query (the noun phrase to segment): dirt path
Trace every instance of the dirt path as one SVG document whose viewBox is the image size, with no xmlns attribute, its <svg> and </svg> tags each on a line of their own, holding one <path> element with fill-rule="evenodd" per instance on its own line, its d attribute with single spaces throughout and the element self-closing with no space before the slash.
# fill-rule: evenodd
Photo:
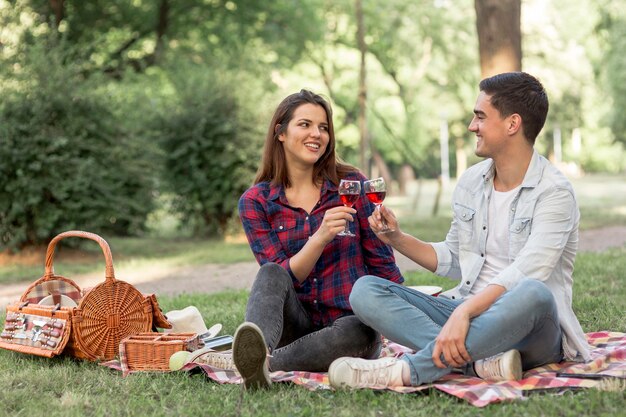
<svg viewBox="0 0 626 417">
<path fill-rule="evenodd" d="M 255 262 L 245 262 L 228 265 L 218 264 L 211 264 L 165 268 L 161 266 L 136 268 L 132 266 L 124 268 L 116 268 L 116 277 L 134 285 L 142 292 L 160 295 L 174 295 L 199 292 L 212 293 L 230 289 L 249 289 L 259 268 Z M 600 252 L 612 247 L 620 247 L 626 245 L 626 226 L 616 226 L 580 232 L 579 252 Z M 19 298 L 26 287 L 23 283 L 0 286 L 0 307 L 4 308 L 9 303 Z M 103 274 L 98 273 L 72 277 L 81 288 L 90 287 L 102 282 Z M 417 265 L 402 255 L 396 254 L 397 263 L 401 271 L 405 272 L 420 269 Z"/>
</svg>

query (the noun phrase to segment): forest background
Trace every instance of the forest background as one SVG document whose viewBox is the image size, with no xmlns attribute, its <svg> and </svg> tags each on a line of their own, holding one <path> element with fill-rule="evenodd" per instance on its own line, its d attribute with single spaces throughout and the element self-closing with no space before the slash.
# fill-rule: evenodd
<svg viewBox="0 0 626 417">
<path fill-rule="evenodd" d="M 385 176 L 393 186 L 391 194 L 407 194 L 420 179 L 439 178 L 441 187 L 475 161 L 473 135 L 467 131 L 480 78 L 505 70 L 524 70 L 541 78 L 551 99 L 550 117 L 535 147 L 573 177 L 595 172 L 623 173 L 626 169 L 626 0 L 422 0 L 273 0 L 112 0 L 68 1 L 0 0 L 0 252 L 45 243 L 60 231 L 77 229 L 118 236 L 140 236 L 159 233 L 165 223 L 172 222 L 181 236 L 220 237 L 237 232 L 236 206 L 239 195 L 251 184 L 272 110 L 283 97 L 304 87 L 327 96 L 333 103 L 339 155 L 371 176 Z"/>
</svg>

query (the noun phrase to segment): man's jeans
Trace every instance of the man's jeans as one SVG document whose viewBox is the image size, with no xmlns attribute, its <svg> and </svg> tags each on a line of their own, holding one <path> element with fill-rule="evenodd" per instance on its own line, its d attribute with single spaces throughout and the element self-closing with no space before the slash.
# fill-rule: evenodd
<svg viewBox="0 0 626 417">
<path fill-rule="evenodd" d="M 366 276 L 357 280 L 350 297 L 350 303 L 356 315 L 366 324 L 377 330 L 391 340 L 415 350 L 415 354 L 404 355 L 403 359 L 408 363 L 411 371 L 411 382 L 414 386 L 434 381 L 451 372 L 452 368 L 437 368 L 432 360 L 435 339 L 455 308 L 464 301 L 440 297 L 432 297 L 374 276 Z M 514 348 L 520 350 L 523 370 L 549 363 L 562 361 L 561 332 L 556 305 L 552 294 L 544 284 L 536 280 L 526 279 L 504 294 L 486 311 L 471 320 L 465 343 L 466 348 L 473 361 L 483 359 Z M 472 363 L 464 366 L 462 370 L 466 375 L 474 375 Z"/>
<path fill-rule="evenodd" d="M 261 267 L 254 282 L 246 310 L 246 320 L 255 323 L 261 329 L 272 356 L 269 362 L 269 370 L 326 372 L 333 360 L 343 356 L 361 357 L 370 359 L 379 357 L 381 346 L 381 338 L 380 334 L 364 324 L 353 315 L 341 317 L 327 327 L 321 328 L 314 326 L 309 315 L 298 299 L 288 272 L 277 264 L 267 263 Z"/>
</svg>

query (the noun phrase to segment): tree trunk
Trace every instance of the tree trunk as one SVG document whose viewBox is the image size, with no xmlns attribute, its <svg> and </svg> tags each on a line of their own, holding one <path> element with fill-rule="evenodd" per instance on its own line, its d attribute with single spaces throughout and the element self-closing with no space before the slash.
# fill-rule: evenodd
<svg viewBox="0 0 626 417">
<path fill-rule="evenodd" d="M 57 31 L 60 24 L 64 17 L 64 0 L 50 0 L 50 6 L 54 14 L 55 18 L 55 28 Z"/>
<path fill-rule="evenodd" d="M 455 139 L 455 143 L 456 153 L 455 151 L 456 159 L 456 178 L 458 179 L 464 173 L 467 168 L 467 154 L 465 150 L 465 142 L 462 137 L 458 137 Z"/>
<path fill-rule="evenodd" d="M 158 20 L 156 28 L 156 44 L 154 52 L 154 63 L 159 62 L 162 58 L 163 53 L 164 49 L 164 37 L 167 31 L 169 18 L 169 4 L 168 0 L 161 0 L 159 11 Z"/>
<path fill-rule="evenodd" d="M 480 61 L 482 78 L 505 72 L 516 71 L 521 71 L 522 66 L 521 29 L 521 0 L 475 0 L 476 21 L 479 44 Z"/>
<path fill-rule="evenodd" d="M 360 66 L 358 99 L 359 107 L 358 124 L 360 135 L 360 167 L 364 174 L 369 177 L 370 171 L 368 154 L 369 148 L 369 141 L 367 129 L 366 110 L 367 91 L 366 80 L 366 62 L 367 46 L 365 42 L 365 32 L 363 10 L 361 0 L 356 0 L 355 5 L 357 25 L 357 42 L 361 57 Z"/>
</svg>

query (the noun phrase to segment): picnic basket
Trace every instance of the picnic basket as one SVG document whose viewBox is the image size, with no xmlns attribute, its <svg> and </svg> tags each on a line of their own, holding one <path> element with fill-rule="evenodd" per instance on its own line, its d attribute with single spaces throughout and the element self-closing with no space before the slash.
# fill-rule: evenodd
<svg viewBox="0 0 626 417">
<path fill-rule="evenodd" d="M 147 332 L 129 336 L 122 340 L 120 347 L 120 356 L 123 370 L 125 373 L 131 371 L 169 371 L 169 360 L 172 354 L 179 351 L 193 351 L 199 349 L 199 340 L 196 333 L 167 333 Z"/>
<path fill-rule="evenodd" d="M 153 294 L 145 295 L 130 284 L 115 278 L 111 251 L 107 242 L 101 237 L 92 233 L 81 231 L 68 231 L 58 235 L 49 242 L 46 253 L 44 275 L 28 287 L 18 302 L 7 307 L 7 318 L 0 342 L 0 347 L 20 352 L 50 357 L 64 352 L 78 358 L 92 361 L 113 359 L 119 352 L 120 341 L 130 335 L 149 331 L 155 327 L 168 328 L 172 327 L 163 315 Z M 105 281 L 87 290 L 83 290 L 72 280 L 54 273 L 53 261 L 56 246 L 59 241 L 71 237 L 85 238 L 97 242 L 102 250 L 105 260 Z M 53 299 L 52 306 L 39 304 L 47 297 Z M 61 301 L 71 299 L 72 303 L 65 303 Z"/>
</svg>

